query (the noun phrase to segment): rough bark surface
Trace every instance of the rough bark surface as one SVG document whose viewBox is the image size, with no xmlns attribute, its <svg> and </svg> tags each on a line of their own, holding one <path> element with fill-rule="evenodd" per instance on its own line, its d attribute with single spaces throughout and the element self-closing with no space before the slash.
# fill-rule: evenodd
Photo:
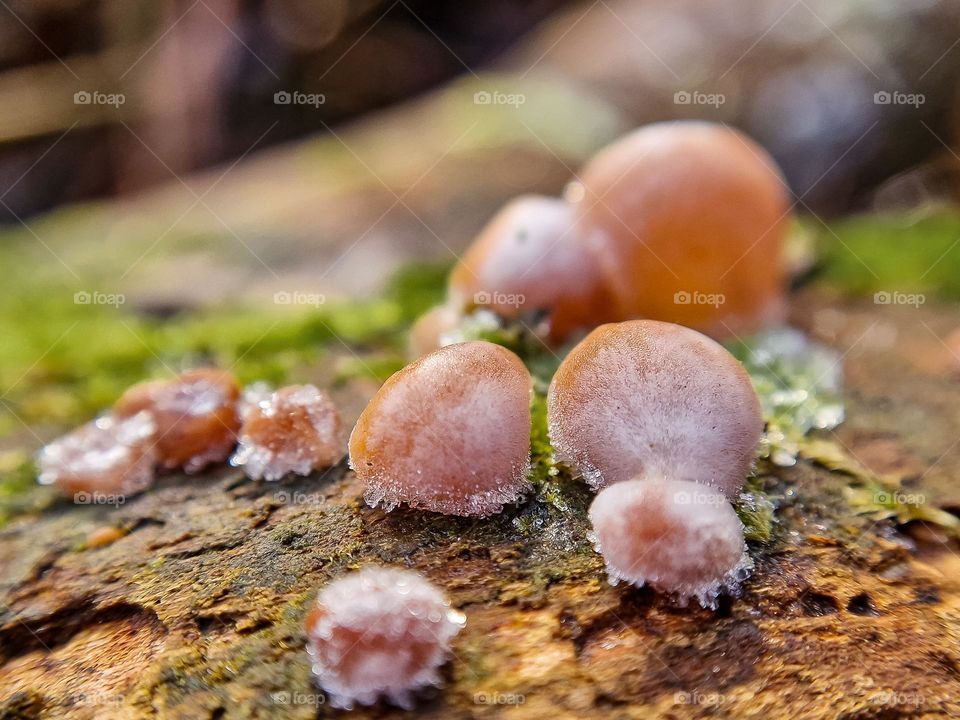
<svg viewBox="0 0 960 720">
<path fill-rule="evenodd" d="M 764 476 L 764 490 L 777 506 L 772 540 L 750 546 L 757 567 L 740 597 L 726 599 L 717 612 L 681 607 L 648 590 L 610 587 L 585 535 L 589 492 L 578 482 L 563 488 L 571 506 L 564 512 L 536 498 L 495 518 L 476 522 L 399 509 L 389 514 L 364 506 L 361 485 L 344 466 L 306 479 L 252 483 L 233 470 L 163 478 L 156 488 L 115 508 L 55 502 L 38 514 L 16 518 L 0 535 L 0 655 L 0 717 L 127 718 L 315 717 L 339 714 L 317 701 L 304 648 L 303 617 L 319 586 L 350 568 L 375 562 L 415 568 L 443 587 L 469 620 L 455 643 L 444 689 L 422 693 L 416 711 L 429 718 L 735 717 L 876 718 L 960 715 L 960 561 L 953 541 L 932 526 L 895 527 L 890 520 L 862 514 L 849 500 L 850 476 L 805 462 Z M 848 421 L 833 438 L 873 473 L 902 477 L 902 488 L 942 507 L 959 508 L 960 383 L 939 340 L 956 320 L 948 307 L 907 309 L 845 304 L 811 296 L 799 299 L 796 322 L 846 352 Z M 104 546 L 87 540 L 91 531 L 118 527 L 123 534 Z M 378 707 L 356 710 L 355 717 L 400 717 L 401 710 Z"/>
</svg>

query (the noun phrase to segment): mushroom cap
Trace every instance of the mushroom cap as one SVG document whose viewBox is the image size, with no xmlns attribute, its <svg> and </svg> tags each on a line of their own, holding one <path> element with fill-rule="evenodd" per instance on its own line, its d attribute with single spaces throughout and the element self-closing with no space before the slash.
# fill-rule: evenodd
<svg viewBox="0 0 960 720">
<path fill-rule="evenodd" d="M 344 455 L 339 412 L 327 394 L 313 385 L 292 385 L 281 388 L 258 401 L 244 411 L 237 449 L 231 459 L 231 464 L 243 468 L 248 477 L 255 479 L 277 480 L 291 472 L 306 475 L 315 470 L 335 465 Z"/>
<path fill-rule="evenodd" d="M 576 467 L 595 489 L 632 479 L 667 477 L 713 486 L 729 497 L 736 497 L 751 467 L 763 427 L 760 405 L 751 381 L 739 362 L 722 346 L 699 332 L 674 324 L 647 320 L 601 325 L 571 350 L 556 372 L 547 393 L 549 434 L 560 458 Z"/>
<path fill-rule="evenodd" d="M 416 359 L 443 346 L 443 336 L 456 328 L 462 316 L 450 303 L 436 306 L 428 310 L 416 320 L 410 330 L 408 341 L 408 353 L 410 358 Z"/>
<path fill-rule="evenodd" d="M 561 199 L 526 194 L 515 199 L 503 207 L 481 231 L 451 274 L 449 289 L 452 301 L 461 308 L 488 307 L 506 319 L 543 311 L 551 339 L 561 341 L 577 329 L 588 328 L 610 319 L 610 305 L 600 284 L 599 263 L 580 242 L 573 227 L 572 207 Z"/>
<path fill-rule="evenodd" d="M 399 705 L 410 706 L 410 693 L 424 686 L 441 684 L 438 669 L 446 659 L 451 639 L 463 628 L 463 615 L 452 610 L 442 592 L 419 573 L 401 569 L 369 566 L 335 580 L 321 591 L 306 620 L 308 649 L 319 684 L 328 693 L 334 707 L 350 709 L 354 703 L 371 704 L 383 695 Z"/>
<path fill-rule="evenodd" d="M 131 495 L 149 487 L 154 481 L 154 464 L 157 458 L 155 446 L 157 427 L 152 416 L 146 412 L 139 412 L 125 418 L 107 414 L 87 423 L 44 446 L 38 455 L 38 481 L 42 484 L 55 484 L 64 495 L 74 496 L 75 502 L 98 502 L 92 495 Z"/>
<path fill-rule="evenodd" d="M 606 488 L 597 495 L 589 510 L 597 549 L 604 557 L 612 584 L 625 581 L 638 586 L 649 584 L 659 590 L 676 594 L 682 598 L 695 597 L 706 607 L 715 607 L 717 595 L 723 587 L 735 587 L 750 566 L 746 551 L 742 524 L 731 506 L 721 493 L 696 483 L 659 478 L 621 482 Z"/>
<path fill-rule="evenodd" d="M 156 442 L 160 464 L 167 469 L 182 467 L 188 472 L 196 472 L 208 464 L 226 459 L 234 448 L 240 423 L 236 406 L 241 391 L 234 376 L 226 371 L 212 368 L 198 368 L 185 371 L 175 378 L 147 381 L 135 385 L 124 392 L 113 408 L 119 417 L 128 417 L 145 410 L 151 413 L 157 426 Z"/>
<path fill-rule="evenodd" d="M 570 195 L 577 235 L 598 260 L 619 319 L 643 317 L 680 323 L 721 338 L 751 332 L 782 319 L 785 306 L 785 270 L 782 252 L 791 212 L 785 184 L 773 159 L 757 144 L 739 132 L 720 125 L 700 121 L 660 122 L 640 128 L 604 148 L 585 165 Z"/>
<path fill-rule="evenodd" d="M 513 352 L 484 340 L 448 345 L 415 361 L 389 378 L 362 412 L 350 437 L 350 465 L 367 484 L 366 500 L 373 507 L 383 501 L 388 510 L 403 502 L 415 508 L 463 516 L 485 516 L 499 512 L 504 504 L 517 500 L 527 488 L 526 474 L 529 468 L 531 378 L 527 369 Z"/>
</svg>

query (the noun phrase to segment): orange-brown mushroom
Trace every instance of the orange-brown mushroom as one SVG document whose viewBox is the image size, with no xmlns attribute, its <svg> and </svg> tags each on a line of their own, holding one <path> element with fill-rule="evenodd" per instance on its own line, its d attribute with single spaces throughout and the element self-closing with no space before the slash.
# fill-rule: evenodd
<svg viewBox="0 0 960 720">
<path fill-rule="evenodd" d="M 485 307 L 508 319 L 524 317 L 532 322 L 540 314 L 549 338 L 560 342 L 578 329 L 591 327 L 604 320 L 611 307 L 601 288 L 598 261 L 578 240 L 574 231 L 571 207 L 561 199 L 530 195 L 517 198 L 503 207 L 483 229 L 454 269 L 450 279 L 450 296 L 454 306 L 462 308 Z"/>
<path fill-rule="evenodd" d="M 636 130 L 600 151 L 584 168 L 568 196 L 572 203 L 575 233 L 600 263 L 604 282 L 613 300 L 616 319 L 645 318 L 669 321 L 692 327 L 715 337 L 729 337 L 753 331 L 782 319 L 785 301 L 785 272 L 782 251 L 789 221 L 788 194 L 775 162 L 761 147 L 737 131 L 711 123 L 686 121 L 652 124 Z"/>
</svg>

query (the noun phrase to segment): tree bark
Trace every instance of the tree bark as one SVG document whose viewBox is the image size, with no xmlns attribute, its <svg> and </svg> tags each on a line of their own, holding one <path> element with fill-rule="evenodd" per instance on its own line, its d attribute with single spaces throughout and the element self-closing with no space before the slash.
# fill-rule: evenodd
<svg viewBox="0 0 960 720">
<path fill-rule="evenodd" d="M 18 517 L 0 534 L 0 562 L 5 569 L 0 604 L 0 718 L 302 718 L 335 715 L 311 681 L 302 620 L 318 588 L 343 572 L 372 562 L 414 568 L 442 587 L 468 618 L 446 669 L 446 686 L 420 694 L 416 712 L 427 718 L 738 717 L 848 718 L 955 717 L 960 713 L 960 563 L 953 540 L 938 527 L 916 522 L 904 527 L 851 501 L 850 487 L 862 481 L 802 459 L 794 468 L 761 467 L 763 493 L 777 506 L 771 541 L 750 544 L 756 568 L 739 598 L 725 598 L 717 612 L 681 606 L 649 590 L 610 586 L 586 537 L 590 492 L 576 480 L 561 481 L 566 510 L 536 497 L 487 520 L 460 519 L 400 509 L 388 514 L 363 504 L 361 484 L 344 465 L 321 474 L 273 483 L 247 481 L 234 469 L 162 478 L 155 488 L 115 508 L 56 502 L 43 511 Z M 924 495 L 924 503 L 949 508 L 960 506 L 957 484 L 960 390 L 949 355 L 938 341 L 951 327 L 951 309 L 930 305 L 915 310 L 830 301 L 808 294 L 798 299 L 795 321 L 846 352 L 848 421 L 829 439 L 872 474 L 904 478 L 900 491 Z M 355 717 L 401 717 L 401 710 L 380 706 L 355 710 Z M 109 532 L 88 536 L 104 526 L 122 531 L 111 543 Z"/>
</svg>

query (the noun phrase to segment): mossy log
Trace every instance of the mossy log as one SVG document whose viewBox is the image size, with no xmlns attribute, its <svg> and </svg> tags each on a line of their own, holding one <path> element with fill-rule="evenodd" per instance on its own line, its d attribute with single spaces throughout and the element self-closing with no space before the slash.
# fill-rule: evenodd
<svg viewBox="0 0 960 720">
<path fill-rule="evenodd" d="M 717 612 L 680 606 L 649 590 L 610 586 L 586 536 L 585 511 L 591 496 L 581 483 L 565 480 L 563 508 L 537 497 L 490 520 L 459 519 L 400 509 L 388 514 L 363 504 L 361 484 L 344 465 L 311 477 L 271 483 L 251 482 L 232 469 L 163 478 L 154 489 L 115 507 L 56 502 L 41 512 L 15 518 L 0 536 L 0 563 L 3 567 L 0 621 L 0 718 L 225 718 L 337 716 L 312 686 L 302 620 L 318 588 L 341 573 L 370 562 L 415 568 L 443 587 L 468 618 L 446 670 L 446 686 L 420 694 L 416 713 L 429 718 L 642 718 L 755 717 L 830 718 L 957 717 L 960 713 L 960 556 L 948 533 L 919 521 L 904 525 L 851 501 L 852 476 L 803 459 L 794 468 L 763 467 L 757 483 L 776 508 L 771 538 L 750 544 L 756 570 L 738 598 L 724 598 Z M 828 439 L 876 477 L 900 477 L 900 488 L 942 508 L 960 507 L 957 483 L 960 387 L 938 337 L 955 322 L 948 307 L 899 308 L 850 304 L 809 296 L 798 299 L 796 322 L 845 351 L 849 421 Z M 380 706 L 355 710 L 355 717 L 401 717 L 402 710 Z"/>
</svg>

